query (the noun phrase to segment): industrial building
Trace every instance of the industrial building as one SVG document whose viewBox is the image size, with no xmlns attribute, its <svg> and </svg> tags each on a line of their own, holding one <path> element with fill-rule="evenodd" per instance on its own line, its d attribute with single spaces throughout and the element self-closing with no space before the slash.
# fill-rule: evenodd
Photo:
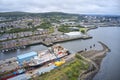
<svg viewBox="0 0 120 80">
<path fill-rule="evenodd" d="M 31 77 L 25 74 L 22 74 L 8 79 L 6 80 L 29 80 Z"/>
<path fill-rule="evenodd" d="M 27 53 L 20 55 L 17 56 L 17 60 L 20 66 L 21 65 L 22 66 L 24 62 L 28 62 L 33 58 L 36 56 L 37 56 L 37 52 L 32 51 L 32 52 Z"/>
<path fill-rule="evenodd" d="M 44 67 L 40 69 L 39 69 L 37 73 L 39 74 L 37 75 L 41 75 L 42 73 L 49 72 L 57 67 L 54 65 L 49 65 L 51 66 Z"/>
<path fill-rule="evenodd" d="M 72 38 L 81 37 L 82 36 L 81 32 L 75 31 L 77 32 L 72 32 L 66 33 L 64 34 Z"/>
</svg>

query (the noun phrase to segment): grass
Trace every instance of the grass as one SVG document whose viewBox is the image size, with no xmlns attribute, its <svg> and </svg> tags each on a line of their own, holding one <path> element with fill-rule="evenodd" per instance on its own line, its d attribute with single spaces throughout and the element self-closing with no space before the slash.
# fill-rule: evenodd
<svg viewBox="0 0 120 80">
<path fill-rule="evenodd" d="M 66 33 L 71 31 L 69 28 L 69 26 L 65 26 L 63 25 L 59 27 L 58 30 L 58 31 Z"/>
<path fill-rule="evenodd" d="M 70 30 L 70 27 L 75 27 L 73 26 L 65 25 L 61 25 L 58 29 L 58 31 L 65 33 L 71 32 L 73 30 Z M 81 31 L 85 31 L 86 33 L 87 29 L 87 28 L 82 27 L 84 26 L 77 25 L 79 26 L 74 26 L 81 29 L 79 30 Z"/>
<path fill-rule="evenodd" d="M 54 32 L 54 28 L 52 27 L 49 28 L 49 33 L 53 33 Z"/>
<path fill-rule="evenodd" d="M 66 64 L 61 66 L 56 69 L 55 69 L 48 73 L 43 74 L 38 77 L 36 77 L 30 80 L 77 80 L 81 72 L 82 72 L 88 69 L 89 65 L 88 63 L 87 65 L 87 62 L 83 60 L 80 56 L 81 55 L 76 55 L 75 59 L 68 63 L 66 63 Z"/>
</svg>

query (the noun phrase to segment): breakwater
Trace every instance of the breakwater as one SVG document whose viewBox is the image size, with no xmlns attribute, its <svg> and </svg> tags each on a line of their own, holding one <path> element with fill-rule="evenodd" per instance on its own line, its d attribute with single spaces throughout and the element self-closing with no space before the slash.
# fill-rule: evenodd
<svg viewBox="0 0 120 80">
<path fill-rule="evenodd" d="M 84 71 L 80 76 L 79 79 L 82 80 L 92 80 L 93 78 L 99 70 L 100 68 L 100 64 L 103 58 L 105 57 L 106 53 L 110 51 L 110 50 L 107 45 L 106 45 L 103 43 L 99 41 L 100 45 L 101 44 L 103 48 L 102 50 L 96 50 L 82 51 L 77 53 L 81 54 L 84 59 L 89 62 L 90 65 L 88 70 Z"/>
</svg>

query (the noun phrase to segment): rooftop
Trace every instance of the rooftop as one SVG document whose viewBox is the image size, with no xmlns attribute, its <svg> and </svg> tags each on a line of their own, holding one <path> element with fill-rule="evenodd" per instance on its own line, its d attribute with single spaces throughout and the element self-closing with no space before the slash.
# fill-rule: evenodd
<svg viewBox="0 0 120 80">
<path fill-rule="evenodd" d="M 32 51 L 32 52 L 27 53 L 20 55 L 17 56 L 18 59 L 22 59 L 27 57 L 31 57 L 32 56 L 37 55 L 37 52 Z"/>
<path fill-rule="evenodd" d="M 64 33 L 67 35 L 73 36 L 80 35 L 82 34 L 79 32 L 70 32 L 68 33 Z"/>
<path fill-rule="evenodd" d="M 30 79 L 30 76 L 29 76 L 25 74 L 20 74 L 22 75 L 19 75 L 15 77 L 7 79 L 8 80 L 26 80 Z"/>
</svg>

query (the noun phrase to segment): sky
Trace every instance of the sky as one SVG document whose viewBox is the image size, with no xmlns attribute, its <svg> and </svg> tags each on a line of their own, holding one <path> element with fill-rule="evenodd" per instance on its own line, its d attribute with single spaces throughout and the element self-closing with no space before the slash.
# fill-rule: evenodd
<svg viewBox="0 0 120 80">
<path fill-rule="evenodd" d="M 18 11 L 29 12 L 36 13 L 51 12 L 62 12 L 69 13 L 84 14 L 98 14 L 113 15 L 120 15 L 120 0 L 0 0 L 0 12 L 5 12 Z"/>
</svg>

